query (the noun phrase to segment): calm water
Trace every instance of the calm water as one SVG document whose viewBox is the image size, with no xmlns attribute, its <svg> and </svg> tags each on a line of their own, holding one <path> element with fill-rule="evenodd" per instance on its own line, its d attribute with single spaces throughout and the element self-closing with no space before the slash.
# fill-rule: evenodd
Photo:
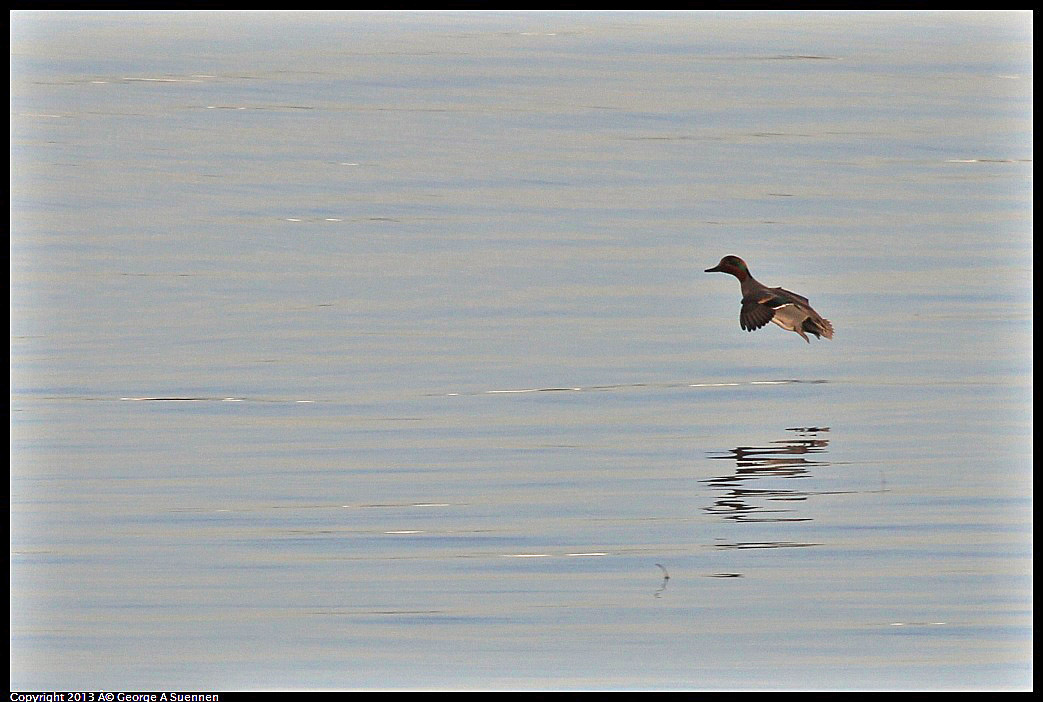
<svg viewBox="0 0 1043 702">
<path fill-rule="evenodd" d="M 11 688 L 21 689 L 460 688 L 1029 689 L 1032 675 L 1032 35 L 1030 14 L 14 14 L 12 24 L 11 449 Z M 739 288 L 733 277 L 701 273 L 727 253 L 744 257 L 759 280 L 806 294 L 837 335 L 810 345 L 772 325 L 751 335 L 738 328 Z"/>
</svg>

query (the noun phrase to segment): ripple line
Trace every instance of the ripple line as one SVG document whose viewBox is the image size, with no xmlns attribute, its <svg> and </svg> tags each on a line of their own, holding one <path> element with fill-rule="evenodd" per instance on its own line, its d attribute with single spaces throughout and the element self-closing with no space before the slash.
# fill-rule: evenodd
<svg viewBox="0 0 1043 702">
<path fill-rule="evenodd" d="M 591 392 L 634 389 L 655 388 L 697 388 L 769 385 L 812 384 L 823 384 L 831 382 L 823 379 L 780 379 L 778 380 L 762 380 L 735 382 L 685 382 L 612 384 L 575 387 L 506 388 L 462 392 L 428 393 L 427 396 L 440 396 L 445 397 L 458 396 L 497 395 L 520 394 L 547 392 Z"/>
</svg>

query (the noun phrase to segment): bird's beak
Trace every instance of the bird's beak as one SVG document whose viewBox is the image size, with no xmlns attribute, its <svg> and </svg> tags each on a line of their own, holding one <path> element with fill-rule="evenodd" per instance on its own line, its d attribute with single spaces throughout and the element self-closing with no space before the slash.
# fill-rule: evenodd
<svg viewBox="0 0 1043 702">
<path fill-rule="evenodd" d="M 705 269 L 704 272 L 721 272 L 721 268 L 719 263 L 718 266 L 712 267 L 714 268 Z"/>
</svg>

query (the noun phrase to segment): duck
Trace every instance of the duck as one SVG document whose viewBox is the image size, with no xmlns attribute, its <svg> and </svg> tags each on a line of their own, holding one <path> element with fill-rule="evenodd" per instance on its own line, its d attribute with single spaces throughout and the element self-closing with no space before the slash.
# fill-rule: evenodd
<svg viewBox="0 0 1043 702">
<path fill-rule="evenodd" d="M 795 332 L 810 344 L 807 334 L 812 334 L 818 339 L 832 339 L 834 332 L 831 322 L 821 316 L 811 307 L 807 298 L 779 287 L 769 288 L 753 278 L 745 261 L 737 256 L 728 255 L 722 258 L 716 266 L 705 270 L 705 272 L 720 272 L 732 274 L 739 280 L 743 297 L 739 318 L 741 328 L 749 332 L 759 329 L 771 321 L 785 330 Z"/>
</svg>

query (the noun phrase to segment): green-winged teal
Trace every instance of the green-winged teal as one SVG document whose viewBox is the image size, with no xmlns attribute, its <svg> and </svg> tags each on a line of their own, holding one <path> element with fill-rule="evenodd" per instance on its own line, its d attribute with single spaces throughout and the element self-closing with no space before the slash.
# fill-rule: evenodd
<svg viewBox="0 0 1043 702">
<path fill-rule="evenodd" d="M 742 259 L 735 256 L 724 256 L 717 266 L 705 270 L 705 272 L 723 272 L 732 274 L 740 281 L 742 296 L 742 305 L 740 313 L 740 323 L 742 330 L 751 331 L 761 328 L 770 321 L 787 330 L 795 332 L 810 344 L 806 332 L 829 339 L 833 337 L 834 330 L 830 322 L 822 317 L 811 307 L 807 298 L 781 288 L 770 288 L 755 280 L 750 273 L 747 265 Z"/>
</svg>

